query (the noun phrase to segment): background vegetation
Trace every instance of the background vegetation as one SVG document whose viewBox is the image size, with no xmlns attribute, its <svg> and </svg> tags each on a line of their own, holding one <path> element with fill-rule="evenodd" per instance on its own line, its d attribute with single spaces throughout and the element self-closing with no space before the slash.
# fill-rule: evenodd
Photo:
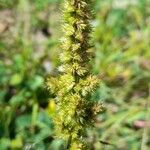
<svg viewBox="0 0 150 150">
<path fill-rule="evenodd" d="M 57 67 L 59 64 L 58 55 L 61 50 L 59 47 L 59 40 L 61 36 L 60 24 L 61 22 L 61 5 L 62 1 L 58 0 L 0 0 L 0 150 L 13 149 L 30 149 L 43 150 L 48 149 L 53 150 L 58 150 L 63 148 L 63 141 L 53 139 L 53 124 L 51 118 L 55 111 L 55 102 L 50 99 L 54 97 L 45 89 L 45 80 L 49 75 L 57 73 Z M 116 0 L 93 0 L 92 8 L 94 16 L 92 22 L 94 29 L 92 36 L 93 50 L 95 53 L 95 57 L 93 61 L 93 68 L 92 72 L 99 75 L 101 79 L 101 84 L 94 97 L 101 100 L 107 109 L 97 118 L 96 129 L 90 130 L 88 141 L 91 145 L 91 149 L 121 150 L 146 150 L 150 149 L 150 108 L 150 98 L 149 94 L 150 90 L 150 15 L 150 0 L 126 0 L 122 1 Z"/>
</svg>

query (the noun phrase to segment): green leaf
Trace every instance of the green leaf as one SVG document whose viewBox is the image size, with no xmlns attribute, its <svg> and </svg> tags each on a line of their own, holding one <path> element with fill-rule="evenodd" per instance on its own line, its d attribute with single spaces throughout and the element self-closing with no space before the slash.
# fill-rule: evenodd
<svg viewBox="0 0 150 150">
<path fill-rule="evenodd" d="M 17 85 L 21 83 L 23 79 L 21 74 L 15 74 L 11 76 L 10 81 L 10 85 Z"/>
</svg>

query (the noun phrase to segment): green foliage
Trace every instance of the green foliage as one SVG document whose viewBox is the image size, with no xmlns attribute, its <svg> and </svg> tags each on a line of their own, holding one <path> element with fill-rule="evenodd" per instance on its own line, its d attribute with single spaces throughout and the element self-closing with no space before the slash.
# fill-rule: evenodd
<svg viewBox="0 0 150 150">
<path fill-rule="evenodd" d="M 13 6 L 15 6 L 13 5 L 19 1 L 17 0 L 0 0 L 0 8 L 4 9 L 2 8 L 9 8 L 7 7 L 11 8 Z"/>
<path fill-rule="evenodd" d="M 64 36 L 61 41 L 62 43 L 62 53 L 60 56 L 60 60 L 62 64 L 58 69 L 62 74 L 57 78 L 49 78 L 47 82 L 48 88 L 55 94 L 56 98 L 55 98 L 57 103 L 56 114 L 54 117 L 56 136 L 63 139 L 68 140 L 68 148 L 72 150 L 81 149 L 87 149 L 85 143 L 86 128 L 89 126 L 92 126 L 96 116 L 101 110 L 101 106 L 97 103 L 91 100 L 91 95 L 94 90 L 99 84 L 99 80 L 96 76 L 90 75 L 89 68 L 90 53 L 88 51 L 90 47 L 89 40 L 89 34 L 91 30 L 89 21 L 90 17 L 90 11 L 88 7 L 88 2 L 84 0 L 65 0 L 64 3 L 64 8 L 63 15 L 64 19 L 63 28 Z"/>
<path fill-rule="evenodd" d="M 150 0 L 137 1 L 133 2 L 129 1 L 122 2 L 114 0 L 110 1 L 108 0 L 104 1 L 97 1 L 96 10 L 97 17 L 94 21 L 95 28 L 95 32 L 93 33 L 93 37 L 96 48 L 96 56 L 94 64 L 94 72 L 99 73 L 102 79 L 101 85 L 97 92 L 96 97 L 104 100 L 107 110 L 104 114 L 100 127 L 105 130 L 99 132 L 101 139 L 108 141 L 116 145 L 116 147 L 97 144 L 97 149 L 99 148 L 104 149 L 108 146 L 108 149 L 140 149 L 141 145 L 138 139 L 145 139 L 142 134 L 143 130 L 135 125 L 137 120 L 141 120 L 145 123 L 146 115 L 150 112 L 145 108 L 145 104 L 148 105 L 149 93 L 150 74 L 149 67 L 150 53 L 149 49 L 150 41 L 149 42 L 150 34 L 150 21 L 148 16 L 150 15 L 149 10 Z M 149 136 L 149 133 L 146 134 Z"/>
<path fill-rule="evenodd" d="M 50 141 L 52 140 L 53 130 L 53 125 L 51 120 L 48 114 L 45 110 L 49 102 L 49 95 L 46 90 L 44 81 L 48 73 L 51 66 L 51 62 L 47 60 L 50 59 L 49 53 L 53 48 L 54 42 L 56 46 L 57 44 L 55 38 L 51 38 L 49 35 L 45 35 L 43 28 L 53 28 L 46 19 L 43 24 L 39 20 L 44 19 L 40 15 L 43 11 L 46 15 L 48 12 L 43 5 L 40 9 L 37 8 L 35 3 L 27 0 L 23 0 L 13 1 L 14 0 L 5 1 L 4 9 L 0 9 L 0 150 L 15 149 L 47 149 L 50 145 Z M 46 68 L 45 64 L 50 65 L 49 69 Z M 0 1 L 0 8 L 3 3 Z M 63 144 L 58 144 L 58 148 Z M 39 44 L 43 46 L 39 48 Z"/>
</svg>

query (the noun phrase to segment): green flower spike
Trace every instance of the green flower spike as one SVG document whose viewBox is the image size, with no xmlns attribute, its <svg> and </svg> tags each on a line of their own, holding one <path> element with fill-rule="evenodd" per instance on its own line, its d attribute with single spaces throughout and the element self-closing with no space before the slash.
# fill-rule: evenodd
<svg viewBox="0 0 150 150">
<path fill-rule="evenodd" d="M 73 150 L 81 150 L 88 149 L 86 146 L 86 142 L 85 138 L 86 134 L 86 128 L 92 126 L 98 113 L 101 112 L 102 106 L 94 101 L 90 100 L 92 92 L 94 91 L 99 84 L 99 80 L 97 77 L 90 74 L 90 67 L 89 63 L 90 59 L 90 55 L 91 55 L 89 51 L 90 47 L 89 40 L 90 36 L 89 35 L 91 31 L 90 20 L 90 11 L 88 5 L 89 0 L 64 0 L 64 7 L 63 16 L 64 20 L 63 27 L 64 36 L 61 41 L 62 45 L 62 54 L 60 55 L 60 59 L 62 64 L 59 68 L 60 73 L 59 77 L 55 78 L 49 78 L 47 82 L 48 87 L 53 94 L 57 97 L 55 99 L 57 104 L 56 113 L 54 117 L 56 136 L 65 140 L 68 141 L 68 149 Z"/>
</svg>

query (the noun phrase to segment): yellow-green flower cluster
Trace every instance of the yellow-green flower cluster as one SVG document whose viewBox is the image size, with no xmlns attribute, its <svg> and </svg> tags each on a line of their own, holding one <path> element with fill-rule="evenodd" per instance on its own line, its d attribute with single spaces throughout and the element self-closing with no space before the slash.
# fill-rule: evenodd
<svg viewBox="0 0 150 150">
<path fill-rule="evenodd" d="M 85 149 L 85 142 L 84 137 L 87 133 L 85 131 L 87 127 L 92 125 L 94 121 L 96 116 L 101 110 L 100 105 L 95 102 L 91 100 L 91 94 L 96 88 L 99 84 L 99 81 L 97 77 L 90 74 L 89 62 L 90 60 L 90 54 L 88 51 L 90 47 L 89 40 L 90 36 L 89 35 L 91 31 L 90 20 L 90 12 L 88 4 L 89 0 L 65 0 L 64 3 L 63 16 L 64 20 L 63 27 L 64 36 L 61 40 L 62 46 L 62 54 L 60 55 L 60 59 L 62 63 L 58 70 L 61 72 L 59 77 L 55 78 L 49 78 L 47 82 L 48 87 L 53 94 L 55 94 L 56 98 L 57 107 L 56 114 L 54 118 L 57 138 L 58 137 L 65 139 L 69 142 L 69 149 L 76 150 Z"/>
</svg>

